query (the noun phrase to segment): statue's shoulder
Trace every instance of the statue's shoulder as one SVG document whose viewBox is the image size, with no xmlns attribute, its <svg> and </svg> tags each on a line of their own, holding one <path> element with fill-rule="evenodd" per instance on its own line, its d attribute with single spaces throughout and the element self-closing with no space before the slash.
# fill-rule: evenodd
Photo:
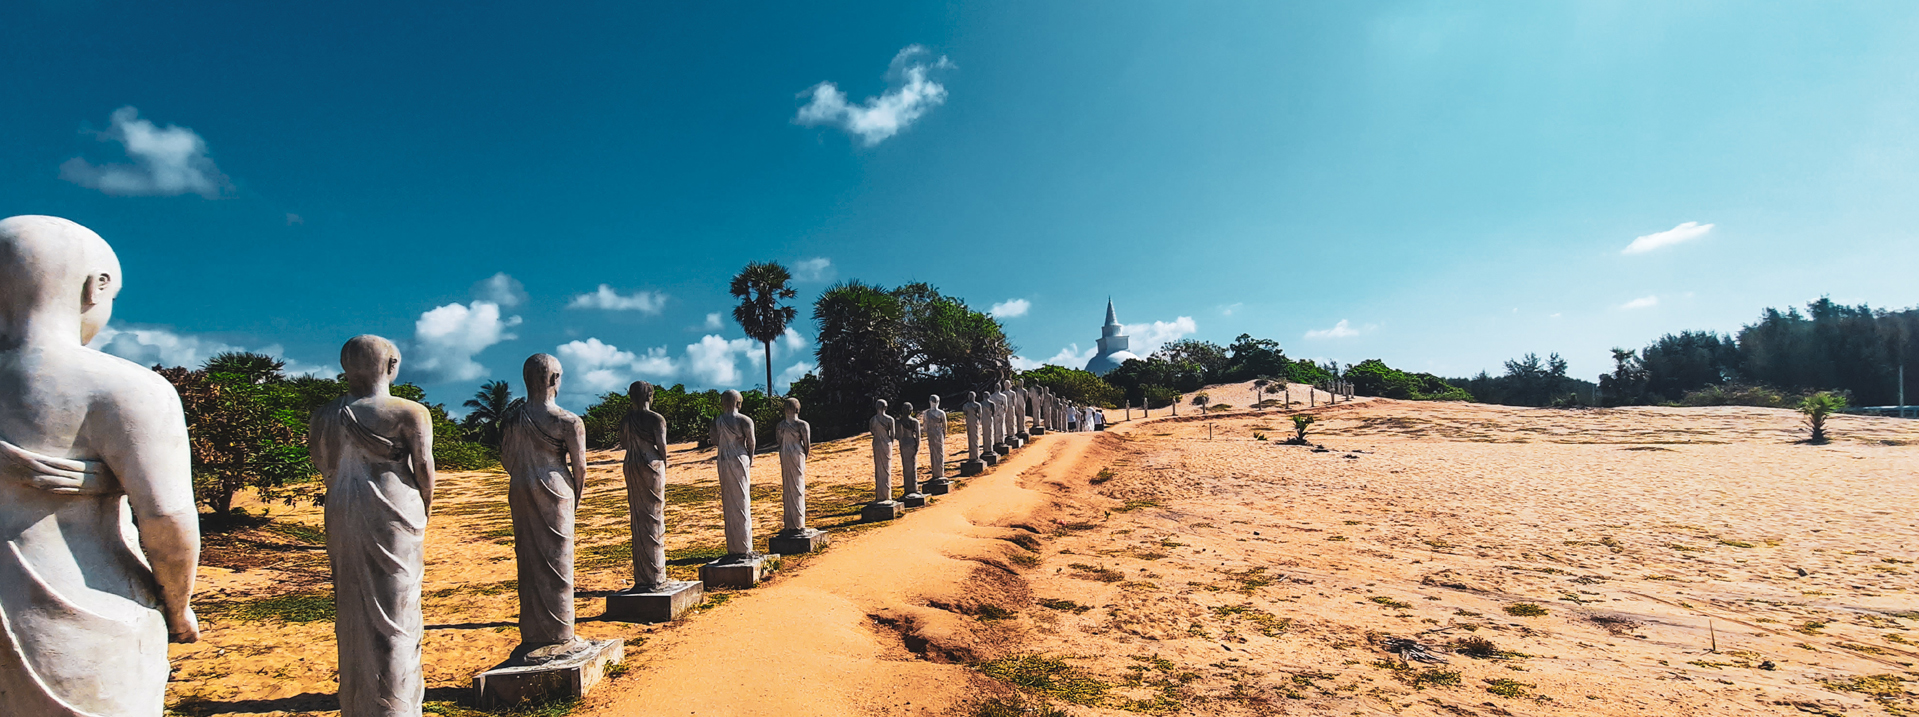
<svg viewBox="0 0 1919 717">
<path fill-rule="evenodd" d="M 180 399 L 176 389 L 166 378 L 151 369 L 129 360 L 92 349 L 83 347 L 73 354 L 76 373 L 85 376 L 92 382 L 95 400 L 123 407 L 171 406 L 176 414 L 180 412 Z"/>
</svg>

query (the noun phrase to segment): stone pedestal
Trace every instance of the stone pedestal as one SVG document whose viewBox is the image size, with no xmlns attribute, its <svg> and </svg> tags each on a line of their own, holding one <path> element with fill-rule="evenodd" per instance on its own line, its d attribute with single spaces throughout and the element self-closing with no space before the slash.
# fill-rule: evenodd
<svg viewBox="0 0 1919 717">
<path fill-rule="evenodd" d="M 924 507 L 927 502 L 927 495 L 920 493 L 910 493 L 902 496 L 901 501 L 902 505 L 909 508 Z"/>
<path fill-rule="evenodd" d="M 1034 436 L 1044 435 L 1046 433 L 1047 429 L 1043 427 L 1035 427 L 1030 430 L 1030 434 Z"/>
<path fill-rule="evenodd" d="M 923 487 L 927 495 L 945 495 L 950 493 L 952 485 L 952 481 L 942 478 L 927 482 Z"/>
<path fill-rule="evenodd" d="M 704 584 L 699 581 L 671 581 L 657 591 L 641 592 L 634 588 L 608 595 L 606 599 L 605 619 L 626 622 L 653 623 L 669 622 L 700 603 L 704 594 Z"/>
<path fill-rule="evenodd" d="M 703 565 L 700 570 L 701 581 L 707 586 L 725 588 L 752 588 L 766 575 L 778 567 L 778 557 L 758 554 L 748 556 L 729 556 Z"/>
<path fill-rule="evenodd" d="M 1002 458 L 1011 454 L 1011 443 L 999 443 L 992 446 L 992 452 Z"/>
<path fill-rule="evenodd" d="M 999 461 L 999 454 L 989 450 L 982 453 L 981 458 L 979 462 L 982 466 L 979 470 L 983 470 L 984 465 L 996 465 Z M 965 463 L 962 466 L 962 476 L 973 475 L 965 472 Z M 970 464 L 975 462 L 967 462 Z"/>
<path fill-rule="evenodd" d="M 1031 432 L 1022 432 L 1017 435 L 1017 437 L 1022 444 L 1030 443 L 1032 434 Z"/>
<path fill-rule="evenodd" d="M 896 519 L 903 516 L 906 508 L 898 501 L 888 500 L 888 501 L 869 503 L 861 509 L 861 518 L 863 522 L 881 522 Z"/>
<path fill-rule="evenodd" d="M 489 709 L 583 697 L 604 676 L 605 668 L 624 661 L 624 642 L 618 639 L 599 641 L 583 640 L 581 647 L 549 661 L 528 664 L 528 656 L 516 656 L 475 677 L 473 683 L 480 709 Z"/>
<path fill-rule="evenodd" d="M 806 528 L 798 531 L 782 531 L 769 538 L 769 550 L 775 554 L 788 555 L 812 552 L 827 545 L 830 541 L 826 532 L 815 528 Z"/>
<path fill-rule="evenodd" d="M 961 463 L 959 467 L 959 475 L 962 477 L 976 476 L 982 473 L 986 464 L 983 460 L 969 460 Z"/>
</svg>

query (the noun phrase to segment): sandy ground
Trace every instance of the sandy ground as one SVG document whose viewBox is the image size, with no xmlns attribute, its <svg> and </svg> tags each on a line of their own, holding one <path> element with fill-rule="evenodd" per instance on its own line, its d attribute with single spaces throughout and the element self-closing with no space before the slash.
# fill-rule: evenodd
<svg viewBox="0 0 1919 717">
<path fill-rule="evenodd" d="M 885 527 L 852 526 L 871 479 L 864 439 L 820 446 L 813 465 L 816 526 L 839 528 L 828 551 L 791 562 L 756 590 L 718 593 L 703 611 L 667 627 L 598 622 L 602 596 L 626 580 L 624 497 L 614 465 L 596 466 L 581 520 L 580 632 L 628 640 L 628 672 L 604 684 L 575 711 L 591 715 L 866 714 L 1039 714 L 1435 714 L 1897 714 L 1918 709 L 1919 601 L 1916 464 L 1919 422 L 1839 416 L 1830 446 L 1801 445 L 1796 413 L 1751 408 L 1559 410 L 1367 400 L 1316 409 L 1311 441 L 1329 450 L 1278 444 L 1292 429 L 1285 411 L 1250 412 L 1250 386 L 1209 387 L 1213 401 L 1242 407 L 1212 416 L 1155 414 L 1102 434 L 1048 435 L 956 493 Z M 260 606 L 326 591 L 325 555 L 288 525 L 318 527 L 317 509 L 275 507 L 276 522 L 212 548 L 198 598 L 208 612 L 205 642 L 174 648 L 173 703 L 186 714 L 329 714 L 334 686 L 331 623 L 293 621 Z M 500 660 L 516 642 L 503 475 L 449 475 L 429 535 L 426 666 L 431 700 L 458 702 L 472 674 Z M 689 572 L 720 543 L 710 452 L 676 454 L 668 530 L 677 570 Z M 763 537 L 779 519 L 771 457 L 756 476 L 755 513 Z M 1447 662 L 1407 662 L 1382 647 L 1387 637 L 1412 638 Z"/>
</svg>

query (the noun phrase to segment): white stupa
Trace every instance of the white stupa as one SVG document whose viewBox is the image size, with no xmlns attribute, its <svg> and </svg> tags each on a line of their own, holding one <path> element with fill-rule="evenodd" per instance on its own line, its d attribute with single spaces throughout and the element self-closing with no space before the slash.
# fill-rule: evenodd
<svg viewBox="0 0 1919 717">
<path fill-rule="evenodd" d="M 1102 335 L 1098 342 L 1098 352 L 1088 363 L 1085 370 L 1096 375 L 1103 375 L 1117 368 L 1127 360 L 1140 358 L 1128 350 L 1129 341 L 1117 319 L 1115 310 L 1109 297 L 1105 323 L 1102 329 Z"/>
</svg>

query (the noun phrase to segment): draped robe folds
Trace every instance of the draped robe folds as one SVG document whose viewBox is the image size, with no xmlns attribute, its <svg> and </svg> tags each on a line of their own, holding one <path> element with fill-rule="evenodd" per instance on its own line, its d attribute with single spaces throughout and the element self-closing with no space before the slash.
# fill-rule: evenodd
<svg viewBox="0 0 1919 717">
<path fill-rule="evenodd" d="M 574 537 L 576 498 L 568 466 L 566 443 L 539 426 L 525 405 L 508 417 L 502 436 L 501 460 L 509 475 L 509 506 L 512 513 L 520 606 L 519 625 L 522 644 L 543 645 L 570 642 L 574 637 Z"/>
<path fill-rule="evenodd" d="M 920 438 L 919 422 L 910 415 L 896 420 L 896 424 L 901 461 L 903 492 L 909 495 L 919 493 L 917 474 L 917 461 Z"/>
<path fill-rule="evenodd" d="M 947 431 L 947 413 L 936 407 L 923 412 L 923 430 L 927 440 L 930 463 L 930 472 L 929 477 L 933 480 L 943 479 L 946 456 L 944 443 Z"/>
<path fill-rule="evenodd" d="M 783 421 L 776 426 L 776 437 L 779 443 L 779 449 L 782 484 L 783 526 L 786 531 L 798 532 L 806 529 L 806 443 L 805 428 L 799 421 Z"/>
<path fill-rule="evenodd" d="M 664 494 L 666 457 L 660 454 L 652 430 L 642 425 L 639 419 L 647 417 L 636 411 L 629 414 L 620 424 L 622 444 L 626 451 L 623 470 L 627 491 L 634 566 L 634 586 L 641 591 L 649 591 L 664 586 L 667 581 L 664 536 Z"/>
<path fill-rule="evenodd" d="M 318 411 L 310 429 L 317 441 L 338 447 L 338 460 L 328 481 L 324 511 L 328 552 L 333 572 L 336 607 L 335 629 L 339 656 L 339 698 L 342 717 L 414 717 L 421 714 L 424 690 L 421 667 L 422 612 L 421 605 L 426 508 L 414 475 L 408 446 L 367 429 L 354 416 L 343 397 L 332 410 Z"/>
<path fill-rule="evenodd" d="M 883 421 L 878 416 L 869 421 L 872 443 L 875 480 L 875 501 L 881 503 L 893 500 L 891 479 L 892 427 L 889 421 Z"/>
<path fill-rule="evenodd" d="M 726 547 L 728 555 L 747 555 L 752 553 L 752 525 L 750 511 L 750 470 L 752 456 L 747 447 L 747 436 L 741 432 L 752 425 L 743 420 L 728 420 L 728 416 L 721 416 L 715 423 L 712 433 L 713 442 L 717 448 L 716 464 L 720 486 Z"/>
<path fill-rule="evenodd" d="M 151 575 L 128 536 L 132 531 L 130 510 L 118 486 L 104 495 L 61 495 L 33 488 L 9 475 L 0 479 L 0 622 L 0 714 L 58 717 L 144 717 L 162 703 L 168 675 L 167 630 Z"/>
</svg>

